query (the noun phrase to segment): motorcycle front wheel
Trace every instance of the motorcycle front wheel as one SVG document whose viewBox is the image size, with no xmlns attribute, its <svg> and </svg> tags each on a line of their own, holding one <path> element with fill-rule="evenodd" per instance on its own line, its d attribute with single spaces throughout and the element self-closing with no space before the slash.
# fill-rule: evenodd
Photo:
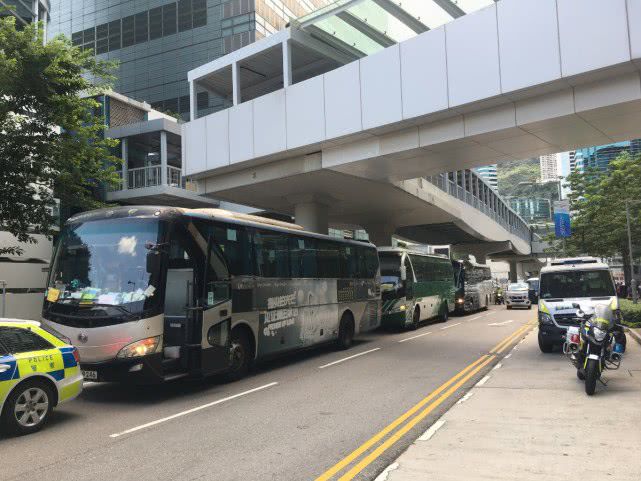
<svg viewBox="0 0 641 481">
<path fill-rule="evenodd" d="M 595 393 L 596 385 L 599 375 L 599 361 L 594 359 L 588 359 L 588 361 L 585 370 L 585 390 L 586 394 L 590 396 Z"/>
</svg>

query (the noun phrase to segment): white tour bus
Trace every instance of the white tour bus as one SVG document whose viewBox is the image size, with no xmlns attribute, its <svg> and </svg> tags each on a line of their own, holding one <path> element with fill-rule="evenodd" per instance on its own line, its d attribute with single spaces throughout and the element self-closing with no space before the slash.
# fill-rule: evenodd
<svg viewBox="0 0 641 481">
<path fill-rule="evenodd" d="M 161 207 L 120 207 L 79 214 L 67 222 L 55 252 L 43 309 L 44 321 L 71 339 L 79 350 L 81 366 L 87 380 L 153 382 L 189 376 L 196 377 L 225 372 L 234 379 L 246 374 L 253 360 L 330 341 L 345 349 L 350 346 L 354 335 L 377 328 L 380 323 L 380 276 L 377 252 L 372 244 L 337 239 L 304 231 L 297 225 L 214 209 L 185 209 Z"/>
<path fill-rule="evenodd" d="M 600 262 L 595 258 L 587 257 L 559 259 L 551 261 L 549 265 L 541 269 L 539 288 L 539 328 L 538 339 L 540 350 L 544 352 L 551 352 L 555 345 L 562 345 L 565 341 L 566 333 L 568 326 L 578 326 L 582 320 L 576 315 L 579 307 L 585 311 L 589 311 L 597 304 L 609 304 L 616 310 L 618 306 L 614 282 L 608 265 Z"/>
</svg>

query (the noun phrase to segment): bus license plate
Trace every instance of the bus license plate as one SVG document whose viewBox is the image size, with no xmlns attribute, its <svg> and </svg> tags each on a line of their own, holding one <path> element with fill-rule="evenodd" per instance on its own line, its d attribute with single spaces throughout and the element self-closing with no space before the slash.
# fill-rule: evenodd
<svg viewBox="0 0 641 481">
<path fill-rule="evenodd" d="M 97 371 L 92 371 L 82 370 L 82 374 L 85 380 L 96 380 L 98 379 L 98 375 Z"/>
</svg>

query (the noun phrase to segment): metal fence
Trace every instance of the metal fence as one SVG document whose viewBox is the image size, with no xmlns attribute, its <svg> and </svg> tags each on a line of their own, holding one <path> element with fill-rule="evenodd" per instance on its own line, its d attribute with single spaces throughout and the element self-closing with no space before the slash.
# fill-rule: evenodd
<svg viewBox="0 0 641 481">
<path fill-rule="evenodd" d="M 531 231 L 526 222 L 479 176 L 474 171 L 466 170 L 440 174 L 435 176 L 426 177 L 426 180 L 448 194 L 453 196 L 480 211 L 503 227 L 511 233 L 528 242 L 531 240 Z"/>
<path fill-rule="evenodd" d="M 128 169 L 127 174 L 127 190 L 134 189 L 158 186 L 162 185 L 161 169 L 160 165 Z M 188 183 L 182 173 L 180 168 L 171 166 L 167 166 L 167 185 L 188 190 L 195 190 L 195 185 Z M 125 189 L 122 172 L 117 172 L 120 179 L 118 184 L 108 189 L 111 191 L 121 191 Z"/>
</svg>

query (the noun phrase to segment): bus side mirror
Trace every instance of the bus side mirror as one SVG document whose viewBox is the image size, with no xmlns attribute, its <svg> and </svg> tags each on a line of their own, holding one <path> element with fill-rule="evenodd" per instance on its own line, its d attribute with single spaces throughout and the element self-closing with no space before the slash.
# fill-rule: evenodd
<svg viewBox="0 0 641 481">
<path fill-rule="evenodd" d="M 407 279 L 407 270 L 405 265 L 402 265 L 400 269 L 401 280 L 404 281 L 408 280 Z"/>
<path fill-rule="evenodd" d="M 149 251 L 146 257 L 146 270 L 149 274 L 153 274 L 158 272 L 160 267 L 160 259 L 161 257 L 158 252 Z"/>
</svg>

